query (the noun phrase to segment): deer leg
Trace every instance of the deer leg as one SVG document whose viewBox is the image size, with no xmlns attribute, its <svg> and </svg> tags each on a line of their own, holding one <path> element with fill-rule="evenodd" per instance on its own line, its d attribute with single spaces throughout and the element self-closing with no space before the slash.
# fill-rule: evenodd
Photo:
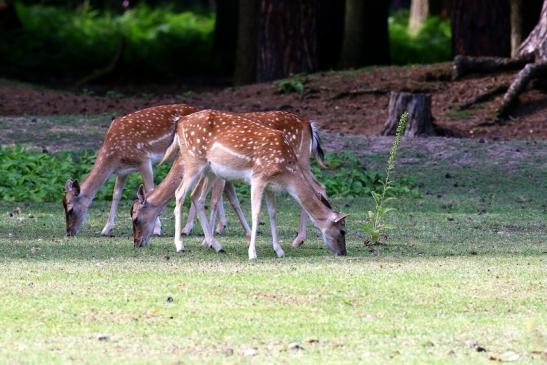
<svg viewBox="0 0 547 365">
<path fill-rule="evenodd" d="M 239 200 L 238 200 L 234 185 L 230 182 L 226 182 L 224 192 L 226 196 L 233 208 L 243 228 L 246 238 L 250 240 L 251 234 L 251 230 L 240 206 Z"/>
<path fill-rule="evenodd" d="M 252 222 L 251 237 L 248 252 L 249 259 L 253 260 L 257 258 L 256 251 L 256 238 L 258 226 L 258 223 L 261 206 L 262 197 L 264 190 L 266 184 L 259 180 L 254 180 L 251 185 L 251 200 Z"/>
<path fill-rule="evenodd" d="M 115 223 L 116 214 L 119 202 L 121 199 L 123 188 L 127 180 L 127 175 L 116 176 L 115 186 L 113 192 L 111 207 L 108 219 L 106 224 L 102 230 L 101 235 L 105 236 L 109 235 L 113 228 Z"/>
<path fill-rule="evenodd" d="M 175 220 L 175 236 L 174 240 L 177 252 L 184 252 L 184 246 L 181 235 L 182 217 L 182 210 L 184 201 L 186 194 L 196 183 L 201 174 L 200 171 L 193 169 L 191 170 L 187 168 L 182 182 L 175 192 L 176 205 L 174 210 Z"/>
<path fill-rule="evenodd" d="M 225 182 L 223 179 L 219 179 L 212 185 L 211 200 L 210 199 L 211 210 L 209 224 L 211 227 L 215 227 L 217 216 L 219 219 L 219 224 L 216 230 L 216 233 L 222 234 L 226 225 L 226 220 L 223 207 L 222 194 L 224 188 Z M 222 207 L 222 213 L 219 211 Z M 224 224 L 222 221 L 224 218 Z M 218 227 L 221 227 L 220 231 Z"/>
<path fill-rule="evenodd" d="M 201 224 L 205 237 L 204 241 L 208 247 L 213 248 L 217 252 L 225 252 L 221 244 L 214 238 L 213 231 L 213 226 L 210 225 L 205 212 L 205 201 L 208 191 L 208 178 L 206 178 L 201 180 L 199 185 L 194 191 L 191 196 L 192 201 L 196 208 L 198 218 Z M 215 177 L 212 177 L 212 186 L 216 179 Z"/>
<path fill-rule="evenodd" d="M 221 190 L 220 194 L 216 212 L 219 220 L 216 226 L 215 230 L 217 234 L 222 234 L 225 232 L 227 225 L 227 220 L 225 211 L 224 207 L 224 203 L 222 194 Z"/>
<path fill-rule="evenodd" d="M 271 229 L 273 245 L 273 248 L 278 258 L 284 256 L 284 252 L 279 242 L 277 233 L 276 214 L 276 208 L 275 193 L 271 191 L 266 191 L 266 200 L 268 212 L 270 220 Z"/>
<path fill-rule="evenodd" d="M 307 217 L 308 215 L 304 209 L 301 209 L 299 225 L 297 235 L 291 244 L 293 248 L 297 248 L 301 246 L 303 244 L 307 237 L 307 227 L 306 229 Z"/>
<path fill-rule="evenodd" d="M 149 160 L 144 163 L 140 166 L 140 171 L 143 177 L 145 189 L 148 194 L 154 190 L 154 184 L 152 162 Z M 153 234 L 159 236 L 161 235 L 161 224 L 160 217 L 158 216 L 155 223 Z"/>
<path fill-rule="evenodd" d="M 182 228 L 181 234 L 186 236 L 190 234 L 193 228 L 194 223 L 196 216 L 196 209 L 193 203 L 191 203 L 188 214 L 187 222 L 183 229 Z"/>
</svg>

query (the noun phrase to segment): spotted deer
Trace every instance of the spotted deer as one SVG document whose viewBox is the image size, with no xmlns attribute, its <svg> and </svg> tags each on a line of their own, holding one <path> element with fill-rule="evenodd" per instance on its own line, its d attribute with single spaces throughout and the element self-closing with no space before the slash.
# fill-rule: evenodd
<svg viewBox="0 0 547 365">
<path fill-rule="evenodd" d="M 291 147 L 296 153 L 298 163 L 306 171 L 310 171 L 310 155 L 314 155 L 319 164 L 323 166 L 323 152 L 321 148 L 317 130 L 314 124 L 291 113 L 276 111 L 270 112 L 255 112 L 238 114 L 243 117 L 251 119 L 259 124 L 281 131 L 286 137 Z M 173 196 L 182 179 L 183 171 L 182 162 L 173 166 L 164 180 L 153 193 L 147 193 L 141 187 L 137 193 L 138 198 L 134 203 L 131 210 L 131 214 L 134 230 L 134 245 L 138 248 L 147 244 L 152 233 L 152 227 L 151 223 L 162 212 L 168 201 Z M 242 212 L 233 185 L 220 179 L 212 188 L 210 227 L 214 227 L 216 217 L 224 218 L 222 199 L 223 191 L 234 209 L 247 237 L 250 238 L 251 232 Z M 297 235 L 293 242 L 293 247 L 299 247 L 306 238 L 306 211 L 301 210 L 300 223 Z M 195 204 L 191 204 L 186 226 L 182 229 L 181 234 L 186 235 L 191 231 L 196 213 Z M 314 189 L 320 196 L 325 196 L 325 189 L 310 173 L 310 179 Z M 173 148 L 166 151 L 166 160 L 173 157 L 179 145 L 173 144 Z M 221 223 L 221 228 L 226 224 Z"/>
<path fill-rule="evenodd" d="M 128 174 L 137 171 L 141 173 L 147 191 L 153 191 L 154 187 L 152 165 L 161 160 L 168 146 L 172 143 L 175 132 L 177 120 L 182 117 L 198 110 L 191 106 L 183 104 L 174 104 L 153 107 L 137 111 L 113 120 L 107 132 L 94 164 L 89 174 L 81 184 L 76 180 L 69 179 L 65 185 L 65 195 L 63 199 L 66 221 L 66 233 L 70 236 L 78 234 L 87 214 L 88 209 L 99 189 L 112 175 L 116 175 L 116 179 L 108 221 L 100 233 L 108 236 L 114 226 L 117 208 Z M 158 235 L 161 231 L 160 218 L 156 218 L 155 222 L 154 233 Z"/>
<path fill-rule="evenodd" d="M 186 194 L 199 182 L 203 182 L 204 186 L 193 191 L 191 198 L 197 209 L 197 214 L 204 231 L 205 238 L 211 247 L 218 251 L 223 248 L 213 236 L 204 209 L 204 201 L 207 184 L 214 184 L 219 178 L 227 180 L 241 180 L 251 185 L 251 206 L 252 220 L 251 237 L 248 250 L 249 259 L 256 259 L 256 237 L 262 198 L 265 192 L 272 232 L 273 249 L 278 257 L 285 255 L 277 236 L 275 198 L 274 192 L 285 190 L 298 202 L 321 232 L 327 246 L 335 255 L 346 255 L 345 236 L 345 215 L 334 211 L 324 197 L 316 192 L 310 170 L 305 170 L 298 162 L 297 156 L 289 142 L 294 136 L 287 137 L 283 132 L 267 127 L 240 115 L 210 110 L 206 110 L 181 118 L 177 126 L 177 130 L 172 147 L 178 145 L 184 168 L 184 178 L 175 193 L 176 202 L 175 213 L 175 245 L 178 252 L 185 251 L 181 235 L 182 205 Z"/>
</svg>

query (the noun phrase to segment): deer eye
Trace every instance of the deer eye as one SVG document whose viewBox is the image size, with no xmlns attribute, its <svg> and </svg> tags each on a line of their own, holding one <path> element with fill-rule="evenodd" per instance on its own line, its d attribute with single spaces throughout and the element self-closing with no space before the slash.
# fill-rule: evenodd
<svg viewBox="0 0 547 365">
<path fill-rule="evenodd" d="M 345 230 L 341 230 L 341 233 L 344 237 L 346 233 L 346 231 Z"/>
</svg>

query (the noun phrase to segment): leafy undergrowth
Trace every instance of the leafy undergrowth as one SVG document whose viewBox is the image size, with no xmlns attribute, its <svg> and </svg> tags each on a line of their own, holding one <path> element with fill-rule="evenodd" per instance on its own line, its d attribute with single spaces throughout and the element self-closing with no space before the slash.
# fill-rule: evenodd
<svg viewBox="0 0 547 365">
<path fill-rule="evenodd" d="M 96 152 L 86 151 L 78 153 L 74 152 L 59 152 L 53 153 L 29 152 L 21 147 L 0 147 L 0 176 L 4 176 L 0 181 L 0 200 L 10 201 L 54 202 L 62 200 L 63 188 L 67 178 L 83 179 L 90 170 L 95 160 Z M 324 170 L 314 165 L 313 170 L 318 179 L 326 185 L 328 195 L 335 197 L 365 196 L 372 191 L 377 191 L 381 190 L 383 177 L 380 173 L 363 170 L 356 157 L 349 153 L 327 154 L 328 169 Z M 414 181 L 408 176 L 403 176 L 390 192 L 394 195 L 410 194 L 415 195 L 419 194 Z M 138 186 L 142 181 L 142 177 L 137 174 L 131 174 L 123 194 L 124 199 L 130 199 L 134 197 Z M 115 179 L 110 179 L 96 196 L 96 200 L 110 200 Z M 169 171 L 170 165 L 155 166 L 155 180 L 160 183 Z M 248 185 L 238 184 L 237 189 L 240 196 L 245 197 L 250 195 Z"/>
<path fill-rule="evenodd" d="M 17 11 L 22 24 L 22 30 L 9 32 L 0 39 L 0 58 L 2 62 L 4 74 L 24 75 L 32 71 L 38 78 L 40 73 L 48 73 L 78 76 L 84 76 L 97 69 L 101 69 L 110 64 L 118 49 L 121 39 L 125 39 L 125 49 L 118 71 L 125 75 L 180 75 L 213 70 L 216 66 L 211 60 L 214 15 L 191 12 L 176 13 L 167 7 L 151 8 L 142 4 L 121 14 L 102 12 L 83 6 L 76 10 L 39 4 L 27 5 L 18 2 Z"/>
<path fill-rule="evenodd" d="M 422 27 L 416 35 L 411 35 L 408 29 L 409 12 L 399 12 L 389 17 L 389 31 L 391 59 L 392 63 L 397 65 L 431 63 L 443 62 L 450 61 L 452 56 L 451 43 L 451 34 L 450 21 L 434 16 L 427 18 Z"/>
</svg>

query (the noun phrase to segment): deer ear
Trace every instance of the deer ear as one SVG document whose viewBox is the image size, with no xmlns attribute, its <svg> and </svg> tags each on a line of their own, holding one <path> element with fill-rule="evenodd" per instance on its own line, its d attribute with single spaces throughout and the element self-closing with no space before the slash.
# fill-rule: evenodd
<svg viewBox="0 0 547 365">
<path fill-rule="evenodd" d="M 146 201 L 146 194 L 145 189 L 143 184 L 141 184 L 138 189 L 137 192 L 137 197 L 140 204 L 144 204 Z"/>
<path fill-rule="evenodd" d="M 348 214 L 338 213 L 336 213 L 336 218 L 335 216 L 334 222 L 336 223 L 340 222 L 345 223 L 345 220 L 348 216 Z"/>
<path fill-rule="evenodd" d="M 79 184 L 77 180 L 68 179 L 66 183 L 65 184 L 65 192 L 73 192 L 76 196 L 80 194 L 80 188 Z"/>
</svg>

